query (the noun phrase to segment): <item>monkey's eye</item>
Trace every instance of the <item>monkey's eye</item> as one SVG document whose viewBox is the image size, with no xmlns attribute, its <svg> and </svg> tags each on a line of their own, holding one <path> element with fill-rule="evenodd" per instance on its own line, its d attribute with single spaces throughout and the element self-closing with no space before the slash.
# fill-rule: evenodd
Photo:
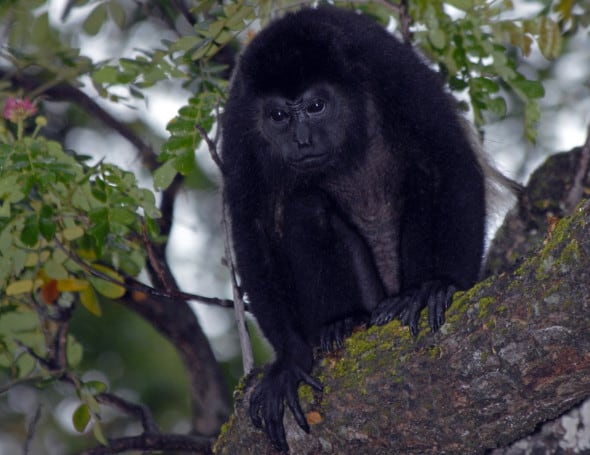
<svg viewBox="0 0 590 455">
<path fill-rule="evenodd" d="M 286 111 L 279 109 L 273 109 L 270 113 L 270 117 L 273 121 L 278 123 L 283 122 L 289 119 L 289 115 Z"/>
<path fill-rule="evenodd" d="M 315 114 L 320 113 L 325 109 L 326 104 L 324 100 L 320 99 L 315 99 L 308 105 L 307 105 L 306 109 L 307 113 L 311 114 Z"/>
</svg>

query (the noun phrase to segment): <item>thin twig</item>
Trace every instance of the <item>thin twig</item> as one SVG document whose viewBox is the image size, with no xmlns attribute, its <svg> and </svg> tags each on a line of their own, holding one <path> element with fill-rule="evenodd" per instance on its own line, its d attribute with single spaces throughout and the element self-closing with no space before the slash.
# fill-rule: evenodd
<svg viewBox="0 0 590 455">
<path fill-rule="evenodd" d="M 143 434 L 138 436 L 109 439 L 109 447 L 103 445 L 81 452 L 80 455 L 106 455 L 137 450 L 145 452 L 158 451 L 163 451 L 167 453 L 179 451 L 177 452 L 208 455 L 212 453 L 211 448 L 213 440 L 209 438 L 170 434 Z"/>
<path fill-rule="evenodd" d="M 24 455 L 29 455 L 31 447 L 30 447 L 34 437 L 36 430 L 36 428 L 41 416 L 42 405 L 39 404 L 36 409 L 35 413 L 28 427 L 23 452 L 24 450 Z"/>
<path fill-rule="evenodd" d="M 135 278 L 118 272 L 124 279 L 124 281 L 118 280 L 93 268 L 55 239 L 57 246 L 73 261 L 89 274 L 93 276 L 122 287 L 129 291 L 131 291 L 148 294 L 154 297 L 165 298 L 165 299 L 186 301 L 193 300 L 206 304 L 220 306 L 226 308 L 232 308 L 234 303 L 230 300 L 211 297 L 207 297 L 191 293 L 174 290 L 169 292 L 159 290 L 136 280 Z"/>
<path fill-rule="evenodd" d="M 246 323 L 244 301 L 238 285 L 232 256 L 231 239 L 229 224 L 227 221 L 227 205 L 223 196 L 222 201 L 222 222 L 224 230 L 224 236 L 225 260 L 229 270 L 232 282 L 232 288 L 234 309 L 240 342 L 244 373 L 247 374 L 252 370 L 254 365 L 253 354 L 250 338 Z M 200 125 L 195 125 L 195 127 L 200 133 L 202 137 L 208 145 L 209 152 L 213 160 L 217 165 L 223 174 L 223 165 L 218 153 L 216 143 L 211 139 Z"/>
<path fill-rule="evenodd" d="M 44 368 L 50 371 L 58 370 L 54 366 L 52 362 L 42 357 L 38 354 L 30 347 L 26 345 L 18 339 L 13 339 L 14 342 L 35 360 Z"/>
<path fill-rule="evenodd" d="M 407 44 L 411 44 L 412 38 L 410 30 L 410 26 L 412 19 L 409 13 L 408 2 L 407 0 L 400 0 L 399 7 L 398 12 L 399 10 L 399 17 L 401 29 L 401 33 L 405 43 Z"/>
<path fill-rule="evenodd" d="M 98 402 L 104 405 L 107 405 L 116 408 L 129 415 L 136 417 L 141 421 L 144 432 L 148 434 L 156 434 L 160 432 L 149 409 L 144 405 L 132 403 L 118 396 L 111 393 L 104 392 L 96 395 L 95 397 Z"/>
<path fill-rule="evenodd" d="M 229 230 L 229 225 L 227 221 L 227 205 L 223 197 L 222 206 L 222 223 L 224 227 L 225 239 L 225 258 L 232 282 L 232 288 L 234 305 L 234 309 L 240 342 L 244 374 L 248 375 L 254 366 L 253 352 L 249 334 L 245 318 L 245 307 L 242 294 L 239 288 L 236 277 L 232 255 L 231 242 L 231 238 Z"/>
<path fill-rule="evenodd" d="M 145 220 L 142 220 L 141 227 L 142 225 L 142 235 L 143 243 L 146 247 L 148 259 L 156 274 L 160 282 L 168 293 L 173 292 L 175 287 L 171 286 L 171 285 L 166 278 L 166 275 L 160 266 L 160 262 L 156 256 L 154 251 L 152 242 L 150 241 L 147 233 L 147 229 L 145 224 Z"/>
<path fill-rule="evenodd" d="M 199 124 L 195 124 L 195 128 L 200 134 L 203 139 L 206 143 L 210 154 L 212 159 L 218 167 L 222 173 L 224 172 L 223 163 L 217 151 L 216 145 L 209 137 L 207 133 Z"/>
</svg>

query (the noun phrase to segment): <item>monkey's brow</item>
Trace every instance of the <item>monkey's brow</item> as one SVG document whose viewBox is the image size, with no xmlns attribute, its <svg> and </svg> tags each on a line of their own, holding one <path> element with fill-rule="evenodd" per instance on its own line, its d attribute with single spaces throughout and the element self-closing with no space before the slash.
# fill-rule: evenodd
<svg viewBox="0 0 590 455">
<path fill-rule="evenodd" d="M 295 109 L 296 110 L 301 109 L 303 108 L 305 103 L 304 103 L 303 99 L 300 99 L 292 102 L 290 101 L 286 101 L 286 105 Z"/>
</svg>

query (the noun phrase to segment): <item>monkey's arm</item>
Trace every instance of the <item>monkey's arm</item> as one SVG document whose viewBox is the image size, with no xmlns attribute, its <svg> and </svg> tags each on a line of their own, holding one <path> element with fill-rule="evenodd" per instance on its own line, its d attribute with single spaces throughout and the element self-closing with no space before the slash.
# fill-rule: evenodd
<svg viewBox="0 0 590 455">
<path fill-rule="evenodd" d="M 250 401 L 250 415 L 254 424 L 265 431 L 277 449 L 283 451 L 288 450 L 283 423 L 284 405 L 286 401 L 300 427 L 308 433 L 309 427 L 300 406 L 297 392 L 299 384 L 303 382 L 321 391 L 321 384 L 310 376 L 313 358 L 311 346 L 305 339 L 298 324 L 294 306 L 294 297 L 290 279 L 273 246 L 275 242 L 262 227 L 265 223 L 260 208 L 264 206 L 254 191 L 250 192 L 239 186 L 235 187 L 230 183 L 225 188 L 227 201 L 230 209 L 233 243 L 238 271 L 240 275 L 242 288 L 246 292 L 252 310 L 264 334 L 275 350 L 276 360 L 266 371 L 264 377 L 253 392 Z"/>
</svg>

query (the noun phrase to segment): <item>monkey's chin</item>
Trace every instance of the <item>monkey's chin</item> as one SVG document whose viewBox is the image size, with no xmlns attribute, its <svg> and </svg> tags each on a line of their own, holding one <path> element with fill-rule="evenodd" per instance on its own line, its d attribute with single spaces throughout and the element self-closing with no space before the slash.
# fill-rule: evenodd
<svg viewBox="0 0 590 455">
<path fill-rule="evenodd" d="M 329 159 L 329 154 L 323 154 L 311 155 L 307 155 L 298 159 L 292 158 L 288 161 L 289 166 L 298 171 L 304 171 L 309 172 L 315 170 L 320 171 L 324 169 L 328 163 Z"/>
</svg>

